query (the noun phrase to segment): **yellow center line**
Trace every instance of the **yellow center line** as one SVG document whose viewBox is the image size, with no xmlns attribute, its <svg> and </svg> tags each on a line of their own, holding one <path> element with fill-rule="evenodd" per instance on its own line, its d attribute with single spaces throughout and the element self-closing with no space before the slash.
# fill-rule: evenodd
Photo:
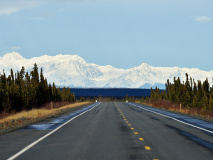
<svg viewBox="0 0 213 160">
<path fill-rule="evenodd" d="M 124 115 L 121 111 L 117 105 L 117 104 L 114 103 L 116 106 L 119 112 L 123 117 L 123 118 L 126 122 L 127 123 L 129 122 L 125 120 L 127 120 Z M 147 150 L 151 150 L 152 149 L 148 146 L 145 146 L 146 151 Z M 145 140 L 143 138 L 139 138 L 140 142 L 141 141 Z M 138 134 L 138 132 L 134 132 L 134 134 Z M 128 126 L 131 126 L 131 124 L 128 124 Z M 131 128 L 131 130 L 134 130 L 134 128 Z M 155 160 L 160 160 L 158 159 L 152 159 Z"/>
<path fill-rule="evenodd" d="M 124 115 L 119 108 L 116 103 L 114 103 L 117 108 L 119 112 L 123 117 L 124 119 L 125 117 Z"/>
<path fill-rule="evenodd" d="M 145 146 L 146 151 L 147 150 L 151 150 L 152 149 L 148 146 Z"/>
<path fill-rule="evenodd" d="M 117 104 L 114 103 L 116 106 L 121 115 L 123 116 L 124 120 L 124 122 L 125 120 L 129 127 L 130 126 L 132 125 L 127 123 L 129 123 L 129 121 L 127 121 L 127 120 L 117 105 Z M 135 128 L 130 128 L 133 130 Z M 134 134 L 139 134 L 137 132 Z"/>
</svg>

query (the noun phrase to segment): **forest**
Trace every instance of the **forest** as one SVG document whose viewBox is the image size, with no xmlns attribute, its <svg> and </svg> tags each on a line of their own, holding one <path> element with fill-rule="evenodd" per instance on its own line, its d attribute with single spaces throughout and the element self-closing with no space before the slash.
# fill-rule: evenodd
<svg viewBox="0 0 213 160">
<path fill-rule="evenodd" d="M 75 102 L 75 96 L 71 93 L 69 88 L 65 88 L 61 89 L 56 87 L 55 83 L 51 84 L 48 84 L 48 82 L 46 78 L 44 78 L 42 67 L 40 70 L 40 74 L 37 64 L 33 64 L 35 65 L 30 73 L 26 72 L 24 67 L 21 68 L 21 70 L 14 73 L 13 69 L 11 69 L 10 73 L 11 74 L 7 76 L 3 70 L 3 72 L 0 76 L 0 113 L 3 112 L 9 112 L 13 111 L 18 112 L 24 110 L 30 110 L 33 108 L 40 108 L 44 106 L 44 105 L 48 103 L 59 102 Z"/>
<path fill-rule="evenodd" d="M 202 111 L 208 112 L 212 112 L 213 110 L 213 86 L 210 86 L 210 84 L 207 78 L 202 83 L 199 79 L 197 82 L 193 79 L 186 73 L 186 81 L 181 82 L 180 77 L 176 78 L 175 76 L 172 84 L 168 79 L 165 85 L 165 90 L 163 91 L 158 88 L 152 89 L 151 90 L 151 101 L 158 101 L 167 100 L 174 103 L 179 104 L 180 104 L 184 107 L 189 109 L 192 108 L 196 108 Z"/>
</svg>

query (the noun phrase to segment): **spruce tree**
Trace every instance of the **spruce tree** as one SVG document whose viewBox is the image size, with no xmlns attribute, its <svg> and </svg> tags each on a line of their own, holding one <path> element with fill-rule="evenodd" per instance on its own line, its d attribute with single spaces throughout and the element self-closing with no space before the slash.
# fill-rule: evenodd
<svg viewBox="0 0 213 160">
<path fill-rule="evenodd" d="M 210 111 L 212 112 L 213 110 L 213 100 L 212 96 L 210 96 L 209 103 L 209 108 L 208 106 L 209 110 Z"/>
</svg>

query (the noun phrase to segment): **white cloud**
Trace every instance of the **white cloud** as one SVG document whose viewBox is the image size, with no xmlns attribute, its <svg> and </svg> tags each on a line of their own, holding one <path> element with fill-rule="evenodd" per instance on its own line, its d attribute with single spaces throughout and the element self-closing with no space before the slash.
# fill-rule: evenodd
<svg viewBox="0 0 213 160">
<path fill-rule="evenodd" d="M 18 46 L 12 46 L 11 49 L 14 50 L 20 50 L 22 48 Z"/>
<path fill-rule="evenodd" d="M 8 9 L 4 8 L 6 9 L 0 9 L 0 15 L 7 15 L 11 14 L 20 10 L 19 8 L 6 8 Z"/>
<path fill-rule="evenodd" d="M 199 22 L 208 22 L 212 21 L 213 18 L 208 16 L 199 16 L 195 17 L 195 20 Z"/>
<path fill-rule="evenodd" d="M 33 8 L 38 6 L 39 4 L 39 2 L 35 0 L 6 0 L 4 1 L 0 0 L 0 16 L 3 15 L 9 15 L 13 13 L 17 12 L 23 9 Z"/>
</svg>

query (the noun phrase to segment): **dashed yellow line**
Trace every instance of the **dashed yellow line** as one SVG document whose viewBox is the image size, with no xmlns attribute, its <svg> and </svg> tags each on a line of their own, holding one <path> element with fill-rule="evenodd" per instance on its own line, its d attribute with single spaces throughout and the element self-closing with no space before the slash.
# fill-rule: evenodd
<svg viewBox="0 0 213 160">
<path fill-rule="evenodd" d="M 117 108 L 119 112 L 122 116 L 123 116 L 124 122 L 125 120 L 128 125 L 129 126 L 130 126 L 132 125 L 127 123 L 129 123 L 125 117 L 124 115 L 119 108 L 116 103 L 114 103 Z M 151 150 L 152 149 L 148 146 L 145 146 L 146 151 L 147 150 Z M 138 132 L 134 132 L 135 136 L 136 135 L 140 134 Z M 141 141 L 145 140 L 143 138 L 139 138 L 140 142 Z M 134 128 L 131 128 L 131 130 L 134 130 Z M 155 160 L 160 160 L 158 159 L 152 159 Z"/>
<path fill-rule="evenodd" d="M 151 150 L 152 149 L 148 146 L 145 146 L 146 151 L 147 150 Z"/>
<path fill-rule="evenodd" d="M 124 115 L 119 108 L 116 103 L 114 103 L 118 110 L 125 120 L 126 120 Z"/>
</svg>

